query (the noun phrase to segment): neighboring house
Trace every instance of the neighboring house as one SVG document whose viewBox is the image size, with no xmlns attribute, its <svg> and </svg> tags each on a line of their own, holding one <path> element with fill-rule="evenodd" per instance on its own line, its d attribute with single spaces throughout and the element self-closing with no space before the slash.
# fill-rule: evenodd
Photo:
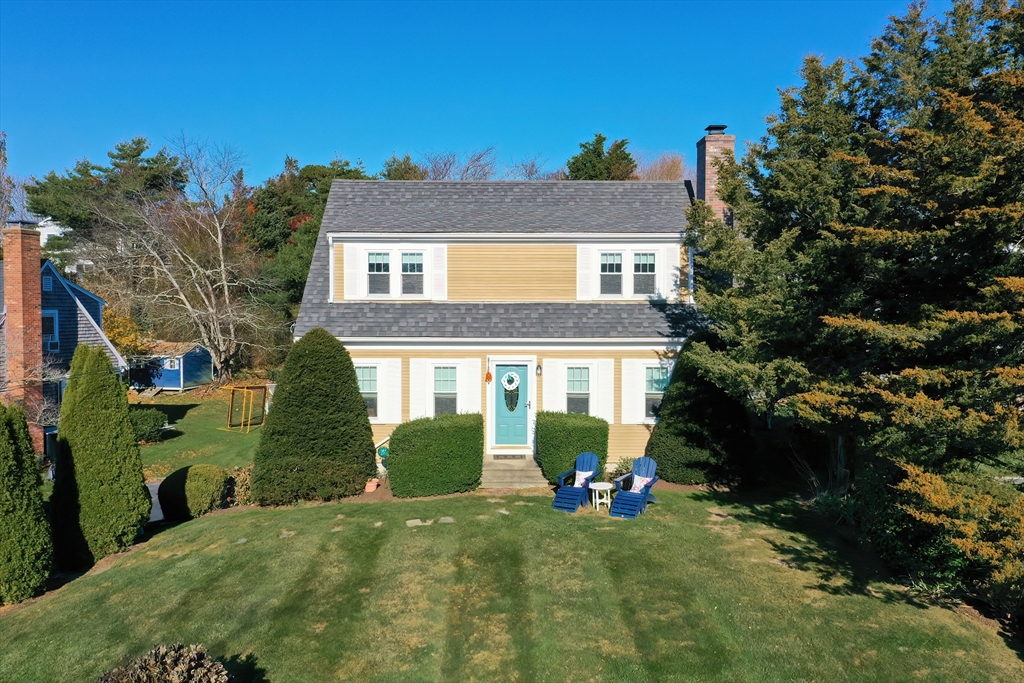
<svg viewBox="0 0 1024 683">
<path fill-rule="evenodd" d="M 198 344 L 190 342 L 178 342 L 158 341 L 153 343 L 151 351 L 147 356 L 132 357 L 130 374 L 132 386 L 139 387 L 158 387 L 165 390 L 175 390 L 182 391 L 213 382 L 213 370 L 212 357 L 208 349 Z"/>
<path fill-rule="evenodd" d="M 105 302 L 94 294 L 63 277 L 51 263 L 40 256 L 40 234 L 31 220 L 8 221 L 3 233 L 3 260 L 0 264 L 0 295 L 4 304 L 0 316 L 0 380 L 3 384 L 5 401 L 25 406 L 36 448 L 42 450 L 44 429 L 55 426 L 63 388 L 75 349 L 83 343 L 104 348 L 117 371 L 124 371 L 128 365 L 102 331 L 102 313 Z"/>
<path fill-rule="evenodd" d="M 666 302 L 690 303 L 690 252 L 682 244 L 686 211 L 693 201 L 690 184 L 682 182 L 501 182 L 359 181 L 333 181 L 295 329 L 295 337 L 321 326 L 341 340 L 351 353 L 377 442 L 383 441 L 400 422 L 447 412 L 482 412 L 485 426 L 485 466 L 492 459 L 520 458 L 533 454 L 535 417 L 538 410 L 589 413 L 610 423 L 609 462 L 643 455 L 681 338 L 674 338 L 664 312 Z M 714 125 L 698 144 L 697 196 L 723 211 L 713 195 L 716 171 L 711 159 L 732 152 L 735 138 Z"/>
</svg>

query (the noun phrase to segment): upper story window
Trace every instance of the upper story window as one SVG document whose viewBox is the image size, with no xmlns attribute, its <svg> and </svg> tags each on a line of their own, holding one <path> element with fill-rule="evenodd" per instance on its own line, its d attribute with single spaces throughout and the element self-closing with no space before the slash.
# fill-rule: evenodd
<svg viewBox="0 0 1024 683">
<path fill-rule="evenodd" d="M 424 290 L 423 273 L 423 253 L 402 253 L 402 294 L 423 294 Z"/>
<path fill-rule="evenodd" d="M 386 252 L 372 252 L 368 254 L 368 294 L 390 294 L 390 254 Z"/>
<path fill-rule="evenodd" d="M 434 367 L 434 415 L 457 413 L 457 367 Z"/>
<path fill-rule="evenodd" d="M 364 400 L 369 417 L 377 417 L 377 368 L 373 366 L 357 366 L 355 369 L 360 392 Z"/>
<path fill-rule="evenodd" d="M 655 253 L 634 253 L 634 281 L 633 288 L 634 294 L 640 294 L 653 295 L 657 293 L 657 286 L 655 268 Z"/>
<path fill-rule="evenodd" d="M 590 369 L 586 367 L 567 367 L 567 381 L 566 412 L 573 413 L 590 414 Z"/>
<path fill-rule="evenodd" d="M 645 368 L 646 375 L 645 380 L 645 417 L 649 418 L 653 418 L 657 417 L 663 397 L 670 380 L 669 369 L 665 367 L 659 366 Z"/>
<path fill-rule="evenodd" d="M 59 336 L 58 315 L 57 311 L 48 311 L 42 311 L 42 332 L 43 350 L 47 352 L 59 352 L 60 348 L 59 341 Z"/>
<path fill-rule="evenodd" d="M 616 294 L 622 295 L 622 253 L 602 253 L 600 267 L 600 291 L 601 295 Z"/>
<path fill-rule="evenodd" d="M 42 276 L 42 290 L 45 292 L 51 292 L 53 289 L 53 276 Z"/>
</svg>

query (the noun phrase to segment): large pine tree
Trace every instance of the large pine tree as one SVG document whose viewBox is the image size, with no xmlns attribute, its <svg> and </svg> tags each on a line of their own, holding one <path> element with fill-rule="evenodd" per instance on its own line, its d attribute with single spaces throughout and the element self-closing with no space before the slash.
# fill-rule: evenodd
<svg viewBox="0 0 1024 683">
<path fill-rule="evenodd" d="M 268 413 L 254 460 L 252 479 L 253 496 L 262 504 L 286 504 L 302 500 L 325 500 L 357 494 L 376 470 L 373 438 L 365 404 L 360 393 L 353 363 L 343 344 L 322 328 L 315 328 L 302 337 L 289 352 L 275 392 L 273 409 Z"/>
<path fill-rule="evenodd" d="M 145 485 L 140 455 L 130 418 L 126 392 L 115 373 L 110 360 L 102 349 L 80 345 L 75 352 L 62 405 L 58 435 L 59 453 L 56 461 L 54 490 L 52 501 L 54 531 L 58 563 L 67 568 L 87 566 L 99 559 L 129 546 L 150 514 L 151 500 Z"/>
<path fill-rule="evenodd" d="M 49 574 L 53 558 L 53 548 L 49 524 L 44 511 L 39 474 L 24 412 L 20 408 L 0 406 L 0 605 L 17 602 L 33 596 L 41 590 Z"/>
</svg>

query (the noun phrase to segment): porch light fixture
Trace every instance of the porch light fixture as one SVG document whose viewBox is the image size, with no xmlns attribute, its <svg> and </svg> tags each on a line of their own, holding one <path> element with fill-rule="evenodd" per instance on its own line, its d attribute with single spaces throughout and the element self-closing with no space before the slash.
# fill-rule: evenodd
<svg viewBox="0 0 1024 683">
<path fill-rule="evenodd" d="M 540 376 L 541 374 L 542 376 L 542 367 L 539 363 L 536 367 L 536 375 Z"/>
</svg>

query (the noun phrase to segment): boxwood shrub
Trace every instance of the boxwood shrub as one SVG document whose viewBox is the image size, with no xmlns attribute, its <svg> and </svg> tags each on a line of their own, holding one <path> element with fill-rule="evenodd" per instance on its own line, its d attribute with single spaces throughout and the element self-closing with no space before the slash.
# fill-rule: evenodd
<svg viewBox="0 0 1024 683">
<path fill-rule="evenodd" d="M 399 425 L 392 434 L 387 459 L 388 476 L 393 494 L 398 497 L 433 496 L 473 490 L 479 486 L 481 480 L 484 443 L 482 414 L 460 414 L 418 419 Z"/>
<path fill-rule="evenodd" d="M 166 415 L 161 411 L 155 408 L 143 408 L 132 406 L 129 413 L 136 440 L 142 442 L 156 442 L 162 440 L 163 428 L 167 421 Z"/>
<path fill-rule="evenodd" d="M 559 412 L 541 411 L 537 413 L 536 430 L 536 459 L 546 479 L 553 484 L 557 482 L 558 475 L 574 468 L 576 459 L 580 454 L 588 451 L 596 454 L 600 460 L 597 480 L 602 480 L 608 451 L 609 425 L 605 420 L 587 415 Z"/>
<path fill-rule="evenodd" d="M 198 464 L 177 470 L 164 479 L 158 490 L 158 496 L 165 520 L 186 520 L 197 517 L 224 506 L 227 500 L 228 477 L 226 469 L 208 464 Z"/>
</svg>

